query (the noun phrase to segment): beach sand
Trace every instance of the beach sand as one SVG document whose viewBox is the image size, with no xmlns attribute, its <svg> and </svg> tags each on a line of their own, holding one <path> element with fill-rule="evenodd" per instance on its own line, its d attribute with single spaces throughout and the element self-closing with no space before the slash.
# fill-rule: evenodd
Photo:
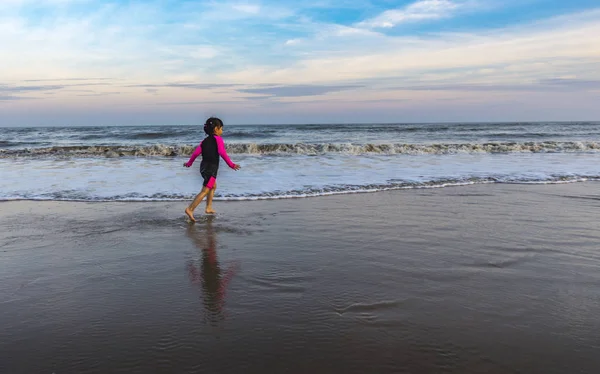
<svg viewBox="0 0 600 374">
<path fill-rule="evenodd" d="M 600 373 L 600 184 L 589 182 L 559 185 L 481 185 L 435 189 L 410 190 L 271 201 L 215 202 L 216 217 L 203 216 L 204 203 L 198 208 L 196 225 L 187 224 L 182 211 L 188 202 L 116 203 L 52 202 L 17 201 L 0 203 L 0 373 L 514 373 Z"/>
</svg>

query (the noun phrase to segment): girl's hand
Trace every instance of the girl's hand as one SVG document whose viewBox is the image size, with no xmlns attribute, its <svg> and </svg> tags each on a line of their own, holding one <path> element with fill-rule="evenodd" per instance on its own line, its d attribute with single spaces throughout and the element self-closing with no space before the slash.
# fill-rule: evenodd
<svg viewBox="0 0 600 374">
<path fill-rule="evenodd" d="M 237 171 L 238 170 L 242 167 L 241 166 L 237 164 L 235 164 L 233 168 L 233 169 Z"/>
<path fill-rule="evenodd" d="M 183 164 L 183 166 L 189 168 L 190 167 L 187 162 Z"/>
</svg>

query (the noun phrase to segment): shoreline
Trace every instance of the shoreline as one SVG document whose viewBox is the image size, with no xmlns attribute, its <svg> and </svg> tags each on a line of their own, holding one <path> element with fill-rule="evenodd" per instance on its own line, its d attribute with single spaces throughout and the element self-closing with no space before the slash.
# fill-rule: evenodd
<svg viewBox="0 0 600 374">
<path fill-rule="evenodd" d="M 273 197 L 269 196 L 245 197 L 215 197 L 213 201 L 221 203 L 255 202 L 293 200 L 297 200 L 358 195 L 409 191 L 434 190 L 461 188 L 474 188 L 478 186 L 522 186 L 525 188 L 545 187 L 567 185 L 590 184 L 598 184 L 600 180 L 587 178 L 584 180 L 573 180 L 541 182 L 499 182 L 495 181 L 485 182 L 475 182 L 453 183 L 438 185 L 412 186 L 391 187 L 387 188 L 367 190 L 356 190 L 325 192 L 307 196 L 286 195 Z M 181 199 L 142 199 L 104 200 L 66 199 L 62 200 L 41 198 L 37 199 L 18 198 L 12 199 L 0 199 L 0 203 L 14 203 L 18 202 L 41 203 L 51 203 L 55 202 L 68 203 L 92 203 L 96 204 L 113 203 L 128 203 L 133 204 L 156 203 L 163 204 L 189 202 L 193 200 L 194 196 L 189 198 Z"/>
</svg>

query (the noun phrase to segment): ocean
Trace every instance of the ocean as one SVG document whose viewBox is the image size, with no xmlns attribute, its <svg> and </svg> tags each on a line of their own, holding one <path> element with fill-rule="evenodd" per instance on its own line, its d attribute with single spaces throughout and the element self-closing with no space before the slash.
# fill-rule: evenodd
<svg viewBox="0 0 600 374">
<path fill-rule="evenodd" d="M 545 184 L 600 180 L 600 122 L 541 123 L 478 123 L 384 124 L 226 125 L 223 136 L 229 156 L 243 167 L 237 173 L 221 163 L 215 200 L 250 200 L 306 197 L 397 189 L 428 188 L 489 183 Z M 204 135 L 201 124 L 196 126 L 72 127 L 0 128 L 0 200 L 133 201 L 168 201 L 189 200 L 201 189 L 202 181 L 199 171 L 199 158 L 190 170 L 182 166 Z"/>
</svg>

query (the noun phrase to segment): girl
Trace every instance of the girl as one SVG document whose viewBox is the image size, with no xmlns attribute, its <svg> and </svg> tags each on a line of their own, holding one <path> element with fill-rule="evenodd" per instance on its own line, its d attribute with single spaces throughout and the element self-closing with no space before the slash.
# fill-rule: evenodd
<svg viewBox="0 0 600 374">
<path fill-rule="evenodd" d="M 191 156 L 188 162 L 183 164 L 186 167 L 190 167 L 198 156 L 202 153 L 202 159 L 200 167 L 200 172 L 204 180 L 202 190 L 185 210 L 185 212 L 192 222 L 195 222 L 193 212 L 205 196 L 207 196 L 206 208 L 205 212 L 208 214 L 214 214 L 215 212 L 212 208 L 212 202 L 216 188 L 216 180 L 219 164 L 219 156 L 223 158 L 230 168 L 235 170 L 239 170 L 240 166 L 233 163 L 228 156 L 221 136 L 223 132 L 223 123 L 219 118 L 211 117 L 206 122 L 204 126 L 204 130 L 207 136 L 198 146 Z"/>
</svg>

